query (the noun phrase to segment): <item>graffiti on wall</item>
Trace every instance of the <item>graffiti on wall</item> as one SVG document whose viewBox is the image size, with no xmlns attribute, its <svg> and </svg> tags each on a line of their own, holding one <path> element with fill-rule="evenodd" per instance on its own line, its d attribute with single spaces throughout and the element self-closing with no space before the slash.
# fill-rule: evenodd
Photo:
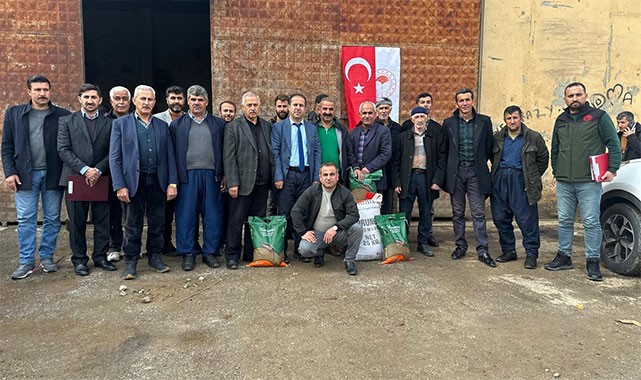
<svg viewBox="0 0 641 380">
<path fill-rule="evenodd" d="M 631 105 L 636 101 L 639 93 L 639 88 L 633 85 L 627 86 L 621 83 L 616 83 L 611 86 L 594 93 L 590 93 L 590 89 L 588 87 L 588 100 L 591 105 L 604 111 L 612 115 L 615 115 L 625 110 L 629 110 Z M 547 105 L 524 110 L 524 119 L 528 120 L 551 119 L 555 119 L 563 110 L 566 106 L 563 98 L 564 94 L 565 84 L 560 84 L 553 90 L 553 95 L 554 99 Z"/>
</svg>

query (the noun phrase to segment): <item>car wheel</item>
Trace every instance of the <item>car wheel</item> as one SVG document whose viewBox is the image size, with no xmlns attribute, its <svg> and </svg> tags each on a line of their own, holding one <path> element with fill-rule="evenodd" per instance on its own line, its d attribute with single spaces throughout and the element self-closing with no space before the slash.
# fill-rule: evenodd
<svg viewBox="0 0 641 380">
<path fill-rule="evenodd" d="M 616 203 L 607 208 L 603 213 L 601 217 L 601 223 L 603 231 L 603 237 L 601 251 L 601 258 L 605 266 L 610 270 L 616 273 L 624 275 L 638 275 L 641 271 L 641 213 L 630 204 L 620 203 Z"/>
</svg>

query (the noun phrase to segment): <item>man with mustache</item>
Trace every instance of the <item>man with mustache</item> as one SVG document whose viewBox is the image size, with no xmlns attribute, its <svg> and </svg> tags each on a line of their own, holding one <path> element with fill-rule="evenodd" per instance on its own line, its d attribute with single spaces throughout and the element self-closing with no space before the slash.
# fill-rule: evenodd
<svg viewBox="0 0 641 380">
<path fill-rule="evenodd" d="M 348 157 L 349 141 L 349 133 L 346 127 L 339 122 L 335 117 L 335 107 L 336 101 L 331 98 L 327 97 L 321 100 L 319 108 L 320 114 L 320 121 L 317 128 L 321 146 L 321 162 L 326 163 L 331 162 L 335 164 L 339 174 L 339 180 L 344 186 L 347 182 Z"/>
<path fill-rule="evenodd" d="M 130 280 L 137 277 L 137 263 L 140 255 L 144 216 L 147 216 L 147 234 L 146 245 L 149 267 L 161 273 L 171 270 L 160 257 L 163 246 L 164 218 L 166 200 L 173 200 L 177 194 L 177 183 L 176 162 L 167 124 L 160 119 L 152 116 L 152 111 L 155 104 L 155 91 L 151 86 L 140 85 L 135 88 L 133 99 L 135 112 L 115 120 L 112 125 L 109 162 L 113 183 L 118 199 L 126 204 L 125 243 L 124 242 L 125 265 L 122 275 L 123 279 Z"/>
<path fill-rule="evenodd" d="M 253 248 L 249 226 L 246 222 L 248 216 L 258 216 L 262 217 L 266 216 L 268 188 L 271 188 L 274 163 L 274 158 L 270 140 L 271 124 L 258 116 L 260 111 L 260 99 L 258 95 L 252 92 L 247 92 L 242 96 L 241 103 L 243 114 L 225 126 L 223 154 L 223 160 L 226 183 L 230 197 L 229 204 L 230 211 L 225 252 L 227 268 L 233 270 L 237 269 L 241 254 L 241 245 L 243 226 L 245 231 L 244 238 L 244 257 L 246 261 L 253 261 Z"/>
<path fill-rule="evenodd" d="M 390 130 L 392 145 L 392 158 L 398 153 L 396 150 L 399 143 L 399 134 L 403 131 L 401 125 L 400 125 L 389 117 L 393 106 L 392 102 L 388 97 L 383 97 L 376 102 L 376 107 L 377 115 L 376 122 L 386 127 Z M 394 176 L 392 163 L 393 159 L 390 160 L 384 169 L 388 182 L 386 191 L 382 191 L 383 199 L 381 209 L 381 214 L 389 214 L 393 213 L 394 193 L 394 187 L 392 181 Z"/>
<path fill-rule="evenodd" d="M 59 185 L 62 163 L 57 151 L 58 118 L 70 114 L 67 110 L 55 106 L 50 102 L 51 88 L 50 80 L 41 75 L 34 75 L 27 80 L 27 93 L 31 99 L 28 103 L 10 107 L 5 114 L 2 135 L 1 157 L 5 176 L 5 184 L 13 191 L 18 222 L 19 265 L 10 278 L 15 280 L 23 279 L 33 273 L 35 267 L 38 203 L 42 199 L 43 224 L 38 253 L 40 257 L 40 264 L 44 273 L 57 272 L 57 266 L 53 259 L 57 238 L 60 228 L 60 211 L 63 192 Z"/>
<path fill-rule="evenodd" d="M 542 187 L 542 182 L 541 178 L 547 169 L 549 162 L 549 154 L 543 137 L 537 132 L 527 127 L 522 121 L 522 112 L 519 106 L 511 105 L 504 110 L 504 120 L 506 125 L 499 131 L 494 134 L 494 145 L 492 161 L 492 189 L 491 202 L 492 218 L 499 234 L 499 242 L 503 253 L 496 258 L 497 262 L 517 261 L 516 246 L 513 223 L 514 218 L 521 231 L 526 256 L 523 266 L 527 269 L 536 269 L 539 254 L 540 242 L 538 207 L 537 202 L 541 199 Z"/>
<path fill-rule="evenodd" d="M 122 221 L 123 217 L 123 205 L 118 199 L 115 192 L 109 190 L 109 210 L 110 232 L 110 240 L 109 251 L 107 255 L 107 260 L 111 262 L 119 261 L 122 255 L 123 233 Z M 109 92 L 110 102 L 112 109 L 105 115 L 108 119 L 113 120 L 126 115 L 130 113 L 131 95 L 128 89 L 122 86 L 115 86 Z M 109 179 L 109 185 L 111 189 L 113 185 L 111 176 Z"/>
<path fill-rule="evenodd" d="M 177 250 L 182 256 L 182 270 L 191 271 L 195 265 L 196 243 L 194 235 L 199 217 L 202 217 L 203 237 L 202 261 L 212 269 L 221 266 L 219 262 L 223 213 L 221 191 L 224 187 L 222 154 L 225 123 L 221 118 L 208 114 L 207 109 L 209 99 L 207 91 L 201 86 L 193 85 L 187 91 L 188 113 L 171 122 L 170 131 L 175 150 L 179 185 L 179 194 L 176 200 L 176 234 Z"/>
<path fill-rule="evenodd" d="M 183 87 L 173 85 L 167 88 L 165 92 L 168 109 L 160 113 L 154 114 L 154 117 L 160 118 L 162 120 L 169 126 L 172 122 L 185 114 L 183 109 L 185 105 L 185 95 Z M 162 252 L 166 255 L 171 257 L 180 256 L 172 242 L 172 233 L 175 210 L 175 201 L 171 200 L 166 202 L 165 211 L 164 244 Z M 195 238 L 198 245 L 199 238 L 198 231 L 198 223 L 197 225 Z"/>
<path fill-rule="evenodd" d="M 280 94 L 275 97 L 275 115 L 270 121 L 272 125 L 281 121 L 286 120 L 289 116 L 289 103 L 290 99 L 288 95 L 284 94 Z M 278 209 L 276 197 L 274 191 L 270 189 L 268 193 L 267 206 L 267 216 L 278 215 Z"/>
<path fill-rule="evenodd" d="M 451 196 L 452 218 L 456 248 L 451 255 L 452 260 L 458 260 L 465 256 L 468 246 L 465 236 L 465 219 L 466 195 L 469 201 L 470 209 L 473 220 L 473 228 L 477 243 L 476 247 L 478 260 L 490 267 L 496 267 L 496 263 L 489 254 L 485 212 L 485 199 L 492 193 L 491 176 L 487 165 L 492 156 L 493 140 L 492 120 L 487 116 L 477 113 L 473 106 L 473 93 L 471 89 L 459 89 L 455 94 L 456 109 L 451 117 L 443 121 L 443 132 L 449 145 L 445 185 L 447 191 Z"/>
<path fill-rule="evenodd" d="M 290 211 L 299 196 L 313 183 L 318 181 L 317 175 L 321 164 L 321 150 L 319 138 L 316 126 L 303 119 L 306 105 L 306 98 L 301 94 L 295 94 L 290 97 L 289 118 L 273 125 L 271 133 L 271 142 L 275 160 L 274 183 L 276 190 L 279 214 L 287 216 L 287 237 L 293 232 Z M 308 258 L 301 257 L 298 251 L 300 236 L 294 233 L 294 256 L 304 262 L 309 262 Z"/>
<path fill-rule="evenodd" d="M 584 231 L 585 254 L 586 258 L 588 279 L 594 281 L 603 281 L 600 270 L 600 252 L 602 236 L 600 221 L 600 211 L 602 184 L 592 180 L 589 160 L 590 156 L 602 154 L 608 149 L 609 157 L 608 167 L 600 179 L 604 182 L 610 182 L 615 176 L 621 162 L 621 146 L 613 123 L 608 114 L 599 109 L 591 107 L 587 101 L 588 95 L 584 84 L 576 81 L 565 86 L 564 101 L 568 107 L 557 117 L 552 134 L 551 161 L 556 189 L 558 220 L 558 251 L 554 260 L 544 265 L 545 269 L 554 271 L 572 269 L 572 246 L 574 235 L 574 223 L 577 207 L 580 208 Z"/>
<path fill-rule="evenodd" d="M 64 164 L 59 184 L 67 188 L 70 175 L 82 175 L 89 186 L 93 187 L 101 177 L 109 175 L 109 149 L 112 121 L 99 113 L 98 108 L 102 102 L 100 90 L 96 85 L 86 83 L 80 87 L 78 98 L 81 105 L 81 110 L 70 115 L 60 118 L 57 144 L 59 155 Z M 69 216 L 69 238 L 75 274 L 79 276 L 88 276 L 90 271 L 88 266 L 86 228 L 88 215 L 91 208 L 94 233 L 92 259 L 95 267 L 108 271 L 115 271 L 116 267 L 106 259 L 109 246 L 109 203 L 105 201 L 77 201 L 69 200 L 69 192 L 67 192 L 67 209 Z"/>
</svg>

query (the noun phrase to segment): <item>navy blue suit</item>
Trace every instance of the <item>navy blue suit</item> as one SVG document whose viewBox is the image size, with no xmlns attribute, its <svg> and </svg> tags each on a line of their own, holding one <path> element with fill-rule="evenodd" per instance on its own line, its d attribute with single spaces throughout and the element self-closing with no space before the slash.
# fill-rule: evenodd
<svg viewBox="0 0 641 380">
<path fill-rule="evenodd" d="M 175 155 L 167 124 L 158 118 L 151 117 L 151 125 L 154 135 L 157 156 L 155 173 L 145 173 L 140 171 L 139 146 L 135 113 L 113 120 L 110 143 L 109 165 L 115 191 L 126 187 L 129 193 L 130 203 L 125 204 L 126 215 L 124 244 L 123 248 L 126 260 L 137 260 L 141 250 L 141 242 L 143 219 L 146 213 L 148 228 L 146 248 L 150 258 L 160 254 L 163 246 L 164 219 L 165 203 L 166 198 L 165 193 L 169 184 L 177 184 L 177 176 Z"/>
</svg>

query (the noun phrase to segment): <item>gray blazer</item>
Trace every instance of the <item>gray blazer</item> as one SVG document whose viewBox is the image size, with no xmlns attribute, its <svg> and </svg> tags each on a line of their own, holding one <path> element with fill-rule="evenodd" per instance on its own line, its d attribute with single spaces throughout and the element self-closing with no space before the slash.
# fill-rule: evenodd
<svg viewBox="0 0 641 380">
<path fill-rule="evenodd" d="M 91 139 L 80 111 L 60 118 L 58 123 L 57 146 L 59 156 L 63 162 L 62 172 L 59 181 L 60 186 L 68 186 L 68 175 L 79 175 L 82 168 L 86 166 L 90 167 L 94 167 L 101 171 L 103 175 L 109 175 L 109 151 L 112 122 L 103 115 L 99 115 L 96 123 L 94 139 Z"/>
<path fill-rule="evenodd" d="M 169 125 L 171 124 L 172 120 L 169 109 L 159 113 L 154 114 L 153 117 L 160 118 L 158 119 L 162 120 Z"/>
<path fill-rule="evenodd" d="M 255 184 L 258 165 L 258 151 L 254 136 L 245 118 L 241 116 L 230 122 L 225 126 L 223 156 L 223 163 L 227 187 L 239 186 L 239 195 L 245 196 L 250 194 L 253 190 Z M 271 131 L 271 124 L 262 118 L 258 118 L 261 131 L 260 137 L 264 139 L 265 144 L 270 148 L 268 150 L 270 169 L 273 175 L 274 165 L 274 156 L 272 151 L 270 139 Z"/>
</svg>

